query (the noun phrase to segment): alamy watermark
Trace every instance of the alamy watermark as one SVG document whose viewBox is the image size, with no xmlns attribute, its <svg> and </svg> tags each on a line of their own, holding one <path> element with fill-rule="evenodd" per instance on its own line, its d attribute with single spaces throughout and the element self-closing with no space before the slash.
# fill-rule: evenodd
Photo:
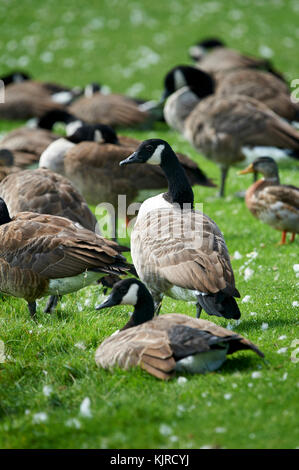
<svg viewBox="0 0 299 470">
<path fill-rule="evenodd" d="M 169 239 L 174 240 L 183 238 L 191 243 L 193 247 L 200 248 L 203 240 L 203 234 L 205 218 L 200 215 L 203 213 L 203 203 L 195 203 L 193 209 L 190 203 L 185 203 L 181 206 L 175 203 L 170 206 L 160 207 L 152 207 L 142 215 L 142 233 L 144 238 L 158 239 Z M 118 240 L 124 239 L 127 237 L 137 221 L 137 213 L 140 209 L 142 203 L 132 203 L 127 208 L 126 201 L 126 195 L 118 195 L 118 206 L 116 209 L 111 203 L 102 203 L 97 205 L 95 212 L 97 219 L 97 223 L 96 232 L 104 236 L 109 236 Z M 214 239 L 211 239 L 211 243 L 214 244 Z"/>
<path fill-rule="evenodd" d="M 290 86 L 292 89 L 295 88 L 292 92 L 290 98 L 291 102 L 295 104 L 299 103 L 299 78 L 298 78 L 291 80 Z"/>
<path fill-rule="evenodd" d="M 291 344 L 291 348 L 296 348 L 292 351 L 291 356 L 291 361 L 296 364 L 299 362 L 299 347 L 295 347 L 298 346 L 299 346 L 299 339 L 294 339 Z"/>
</svg>

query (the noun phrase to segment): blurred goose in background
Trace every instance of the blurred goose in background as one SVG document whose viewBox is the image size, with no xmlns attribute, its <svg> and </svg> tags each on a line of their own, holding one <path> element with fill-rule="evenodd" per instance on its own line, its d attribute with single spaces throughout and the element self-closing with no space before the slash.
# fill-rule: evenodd
<svg viewBox="0 0 299 470">
<path fill-rule="evenodd" d="M 0 252 L 0 292 L 17 297 L 23 298 L 27 301 L 30 314 L 34 317 L 36 312 L 36 299 L 49 295 L 58 296 L 73 292 L 85 287 L 106 275 L 114 275 L 127 274 L 132 268 L 121 253 L 127 249 L 88 230 L 79 227 L 71 221 L 63 217 L 29 212 L 22 212 L 11 218 L 4 200 L 0 197 L 0 237 L 1 241 Z"/>
<path fill-rule="evenodd" d="M 73 92 L 70 88 L 54 83 L 37 81 L 30 78 L 30 76 L 24 73 L 14 72 L 1 78 L 5 86 L 5 102 L 0 105 L 0 119 L 15 120 L 22 120 L 40 116 L 53 109 L 63 109 L 65 104 L 60 102 L 57 98 L 57 94 L 67 92 L 74 97 L 80 92 L 74 88 Z"/>
<path fill-rule="evenodd" d="M 69 112 L 85 122 L 91 124 L 101 123 L 115 127 L 146 127 L 152 125 L 152 122 L 158 118 L 151 112 L 151 108 L 146 108 L 143 103 L 138 103 L 135 99 L 119 94 L 104 94 L 100 92 L 93 93 L 92 96 L 85 96 L 78 99 L 68 107 Z"/>
<path fill-rule="evenodd" d="M 245 169 L 239 172 L 239 174 L 256 173 L 261 173 L 264 177 L 248 188 L 245 198 L 246 204 L 251 213 L 261 221 L 282 232 L 282 237 L 280 243 L 282 245 L 286 243 L 286 235 L 288 231 L 292 234 L 290 242 L 294 242 L 296 233 L 299 233 L 299 187 L 280 184 L 278 168 L 276 163 L 271 157 L 261 157 L 257 159 Z"/>
<path fill-rule="evenodd" d="M 232 49 L 226 47 L 223 41 L 217 38 L 207 38 L 199 42 L 189 48 L 189 54 L 192 60 L 194 60 L 201 69 L 209 73 L 214 74 L 219 72 L 235 70 L 245 68 L 259 69 L 267 71 L 284 81 L 284 79 L 281 73 L 274 69 L 271 63 L 268 59 L 259 58 L 242 54 L 239 51 Z"/>
<path fill-rule="evenodd" d="M 216 370 L 225 362 L 226 356 L 238 351 L 249 349 L 263 357 L 263 353 L 251 342 L 240 335 L 206 320 L 192 318 L 186 315 L 175 313 L 154 317 L 154 302 L 150 293 L 142 282 L 132 278 L 123 280 L 115 284 L 110 295 L 97 309 L 109 308 L 118 305 L 134 305 L 134 312 L 127 324 L 118 332 L 104 340 L 98 348 L 95 355 L 95 360 L 98 366 L 107 369 L 119 367 L 127 370 L 135 366 L 139 366 L 155 377 L 164 380 L 170 379 L 175 372 L 204 373 Z"/>
<path fill-rule="evenodd" d="M 176 155 L 168 143 L 160 139 L 150 139 L 143 142 L 133 154 L 120 163 L 121 166 L 136 163 L 147 163 L 154 166 L 160 166 L 168 181 L 168 192 L 148 199 L 141 206 L 131 236 L 131 253 L 134 264 L 139 277 L 148 287 L 154 299 L 156 308 L 160 307 L 164 295 L 180 300 L 193 301 L 197 307 L 197 317 L 201 314 L 202 307 L 208 314 L 229 318 L 240 318 L 240 311 L 234 297 L 240 297 L 239 293 L 235 286 L 234 276 L 227 248 L 223 236 L 215 222 L 201 212 L 194 210 L 194 198 L 192 189 L 184 171 Z"/>
<path fill-rule="evenodd" d="M 42 153 L 49 145 L 60 137 L 60 136 L 53 133 L 47 130 L 37 128 L 33 129 L 24 126 L 13 130 L 6 134 L 0 142 L 0 153 L 2 149 L 9 150 L 13 155 L 14 164 L 18 167 L 25 168 L 38 162 Z"/>
<path fill-rule="evenodd" d="M 164 113 L 165 119 L 169 126 L 181 132 L 192 145 L 207 158 L 218 164 L 221 170 L 221 179 L 220 196 L 224 196 L 225 183 L 229 167 L 248 158 L 252 159 L 270 152 L 277 158 L 291 157 L 297 159 L 299 158 L 299 135 L 297 131 L 264 104 L 257 100 L 248 96 L 238 95 L 225 96 L 214 94 L 214 82 L 211 76 L 202 71 L 179 66 L 174 68 L 166 75 L 164 97 L 169 96 L 164 107 Z"/>
</svg>

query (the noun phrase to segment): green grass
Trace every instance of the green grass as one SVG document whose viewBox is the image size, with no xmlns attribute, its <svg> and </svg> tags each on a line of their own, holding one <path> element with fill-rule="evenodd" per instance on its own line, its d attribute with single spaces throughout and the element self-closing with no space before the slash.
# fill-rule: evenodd
<svg viewBox="0 0 299 470">
<path fill-rule="evenodd" d="M 37 323 L 30 320 L 25 301 L 6 297 L 0 301 L 0 338 L 5 344 L 6 362 L 0 365 L 0 448 L 199 448 L 203 446 L 227 448 L 294 448 L 299 446 L 298 411 L 299 365 L 291 361 L 292 341 L 299 337 L 298 308 L 291 304 L 299 300 L 298 283 L 292 266 L 298 262 L 298 240 L 292 245 L 276 247 L 280 234 L 252 217 L 241 200 L 233 196 L 236 191 L 246 188 L 251 182 L 250 176 L 236 177 L 236 169 L 231 169 L 228 182 L 228 196 L 223 200 L 217 200 L 214 189 L 195 188 L 195 201 L 204 203 L 204 211 L 215 220 L 223 232 L 231 255 L 237 286 L 241 293 L 240 305 L 242 316 L 239 324 L 229 323 L 234 330 L 250 338 L 266 354 L 266 362 L 250 352 L 241 352 L 228 359 L 220 371 L 202 376 L 186 376 L 187 382 L 182 384 L 175 379 L 167 383 L 160 382 L 140 369 L 129 371 L 116 370 L 112 373 L 98 369 L 94 361 L 94 353 L 100 342 L 127 321 L 129 308 L 121 307 L 98 313 L 93 306 L 104 297 L 96 285 L 64 298 L 56 313 L 50 316 L 41 313 L 46 300 L 39 301 Z M 108 1 L 83 3 L 50 1 L 43 4 L 35 0 L 15 1 L 0 4 L 1 32 L 1 74 L 18 66 L 31 71 L 34 77 L 74 85 L 97 81 L 109 85 L 113 91 L 127 92 L 134 84 L 141 97 L 159 98 L 164 73 L 173 65 L 188 62 L 187 49 L 196 39 L 209 35 L 222 36 L 230 46 L 258 55 L 261 46 L 269 46 L 273 52 L 272 62 L 291 80 L 299 75 L 296 69 L 299 13 L 296 2 L 244 1 L 208 2 L 183 1 L 159 2 L 155 0 L 139 2 Z M 159 125 L 153 132 L 122 132 L 141 139 L 153 136 L 164 138 L 178 151 L 187 153 L 212 177 L 218 182 L 218 168 L 198 154 L 179 135 Z M 161 313 L 176 312 L 194 315 L 196 310 L 186 303 L 165 299 Z M 292 161 L 280 165 L 281 181 L 290 184 L 298 184 L 298 169 Z M 86 396 L 91 400 L 91 418 L 80 417 L 80 405 Z M 244 280 L 244 270 L 247 262 L 254 274 L 248 281 Z M 20 124 L 3 122 L 0 129 L 3 133 Z M 45 412 L 48 420 L 37 424 L 35 414 Z M 140 61 L 147 51 L 144 47 L 152 49 L 151 60 Z M 46 385 L 51 387 L 51 396 L 46 396 L 43 390 Z M 227 326 L 227 321 L 212 317 L 216 323 Z M 246 295 L 250 295 L 249 303 L 241 303 Z M 236 251 L 242 255 L 241 259 L 233 258 Z M 252 372 L 260 372 L 260 377 L 252 377 Z"/>
</svg>

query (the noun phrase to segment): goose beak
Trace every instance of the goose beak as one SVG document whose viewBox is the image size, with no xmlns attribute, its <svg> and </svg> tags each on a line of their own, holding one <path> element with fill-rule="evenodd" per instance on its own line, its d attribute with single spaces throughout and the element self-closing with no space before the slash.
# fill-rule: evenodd
<svg viewBox="0 0 299 470">
<path fill-rule="evenodd" d="M 111 295 L 101 304 L 96 306 L 95 309 L 98 310 L 115 306 L 117 303 L 113 299 Z"/>
<path fill-rule="evenodd" d="M 133 163 L 143 163 L 143 161 L 139 156 L 137 152 L 135 152 L 132 154 L 127 158 L 119 163 L 120 167 L 121 166 Z"/>
<path fill-rule="evenodd" d="M 242 170 L 237 173 L 238 175 L 242 175 L 250 173 L 255 173 L 255 171 L 252 162 L 246 169 Z"/>
</svg>

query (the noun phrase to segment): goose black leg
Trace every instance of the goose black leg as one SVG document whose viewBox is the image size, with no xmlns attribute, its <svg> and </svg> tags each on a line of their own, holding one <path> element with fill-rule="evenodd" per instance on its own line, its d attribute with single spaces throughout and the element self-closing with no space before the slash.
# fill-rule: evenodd
<svg viewBox="0 0 299 470">
<path fill-rule="evenodd" d="M 224 197 L 225 193 L 225 184 L 228 172 L 228 167 L 225 167 L 221 168 L 221 184 L 219 194 L 220 197 Z"/>
<path fill-rule="evenodd" d="M 202 306 L 198 303 L 196 303 L 196 318 L 200 318 L 201 313 L 202 309 Z"/>
<path fill-rule="evenodd" d="M 49 313 L 49 314 L 53 313 L 53 312 L 56 307 L 59 300 L 61 300 L 62 296 L 58 295 L 51 295 L 49 299 L 44 310 L 44 313 Z"/>
<path fill-rule="evenodd" d="M 36 311 L 36 303 L 35 301 L 33 302 L 28 302 L 28 307 L 31 317 L 31 318 L 35 319 Z"/>
</svg>

